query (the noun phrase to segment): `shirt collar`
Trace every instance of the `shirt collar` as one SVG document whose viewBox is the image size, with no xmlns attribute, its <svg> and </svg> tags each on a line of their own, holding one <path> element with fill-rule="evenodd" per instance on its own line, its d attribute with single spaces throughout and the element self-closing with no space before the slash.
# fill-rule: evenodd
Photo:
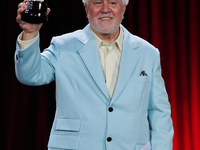
<svg viewBox="0 0 200 150">
<path fill-rule="evenodd" d="M 117 47 L 119 47 L 119 50 L 122 51 L 123 43 L 124 33 L 122 28 L 120 24 L 120 32 L 118 38 L 111 44 L 109 45 L 111 45 L 116 42 L 117 43 Z M 93 34 L 98 47 L 100 46 L 102 42 L 106 42 L 102 40 L 91 30 Z"/>
</svg>

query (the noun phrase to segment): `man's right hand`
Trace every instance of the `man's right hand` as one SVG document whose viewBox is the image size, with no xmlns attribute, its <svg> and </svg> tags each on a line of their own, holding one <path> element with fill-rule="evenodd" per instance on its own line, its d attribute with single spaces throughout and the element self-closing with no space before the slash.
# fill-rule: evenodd
<svg viewBox="0 0 200 150">
<path fill-rule="evenodd" d="M 37 36 L 39 32 L 39 31 L 43 24 L 42 23 L 38 24 L 36 24 L 28 23 L 22 20 L 21 18 L 21 14 L 25 9 L 25 4 L 26 6 L 25 2 L 29 0 L 24 0 L 24 2 L 20 3 L 18 6 L 17 15 L 16 20 L 19 25 L 22 29 L 23 31 L 23 35 L 22 40 L 30 40 Z M 50 12 L 50 8 L 48 8 L 47 11 L 47 16 Z"/>
</svg>

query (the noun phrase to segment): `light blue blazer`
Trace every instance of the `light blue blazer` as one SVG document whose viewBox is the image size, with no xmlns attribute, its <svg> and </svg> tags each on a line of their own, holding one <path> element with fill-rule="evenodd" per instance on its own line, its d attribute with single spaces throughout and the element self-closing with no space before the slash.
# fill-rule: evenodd
<svg viewBox="0 0 200 150">
<path fill-rule="evenodd" d="M 145 40 L 131 34 L 123 27 L 124 33 L 123 50 L 122 54 L 118 79 L 114 94 L 111 100 L 105 82 L 100 60 L 97 45 L 88 24 L 83 30 L 79 30 L 74 32 L 53 38 L 49 47 L 40 54 L 39 39 L 33 44 L 25 50 L 20 50 L 18 44 L 15 56 L 15 62 L 16 76 L 21 83 L 29 85 L 38 85 L 47 84 L 55 79 L 56 86 L 56 111 L 48 145 L 49 150 L 142 150 L 149 150 L 151 145 L 151 150 L 172 150 L 173 129 L 172 124 L 170 106 L 163 79 L 161 76 L 161 72 L 159 51 Z M 145 70 L 146 76 L 139 75 Z"/>
</svg>

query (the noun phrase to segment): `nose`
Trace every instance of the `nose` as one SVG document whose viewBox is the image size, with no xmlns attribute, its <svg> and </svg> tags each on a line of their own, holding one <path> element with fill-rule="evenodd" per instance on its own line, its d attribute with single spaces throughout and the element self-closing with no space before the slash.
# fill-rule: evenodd
<svg viewBox="0 0 200 150">
<path fill-rule="evenodd" d="M 102 5 L 101 12 L 104 13 L 109 13 L 110 12 L 109 3 L 106 1 L 104 1 Z"/>
</svg>

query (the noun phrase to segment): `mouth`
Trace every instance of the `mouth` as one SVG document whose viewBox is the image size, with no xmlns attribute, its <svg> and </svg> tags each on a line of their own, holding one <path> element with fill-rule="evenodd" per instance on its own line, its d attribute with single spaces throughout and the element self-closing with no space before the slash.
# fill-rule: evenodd
<svg viewBox="0 0 200 150">
<path fill-rule="evenodd" d="M 114 19 L 114 16 L 112 15 L 99 15 L 97 18 L 101 20 L 106 20 L 104 21 Z"/>
<path fill-rule="evenodd" d="M 99 17 L 99 20 L 103 23 L 109 23 L 114 19 L 111 17 Z"/>
<path fill-rule="evenodd" d="M 113 18 L 109 17 L 101 17 L 103 18 L 98 18 L 102 20 L 108 20 Z"/>
</svg>

